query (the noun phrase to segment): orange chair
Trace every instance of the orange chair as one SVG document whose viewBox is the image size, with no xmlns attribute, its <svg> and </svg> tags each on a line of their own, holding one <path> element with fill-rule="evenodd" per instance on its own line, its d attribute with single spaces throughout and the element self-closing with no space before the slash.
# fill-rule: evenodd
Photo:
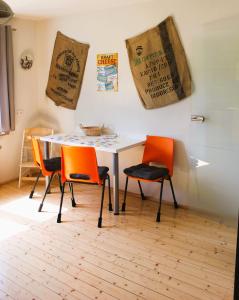
<svg viewBox="0 0 239 300">
<path fill-rule="evenodd" d="M 50 178 L 47 186 L 41 203 L 39 207 L 38 211 L 41 212 L 46 195 L 48 191 L 54 175 L 56 174 L 58 175 L 60 191 L 61 189 L 61 182 L 60 178 L 61 170 L 61 159 L 60 157 L 56 157 L 48 159 L 43 159 L 43 158 L 40 146 L 38 141 L 36 138 L 32 137 L 33 152 L 34 162 L 36 166 L 40 167 L 40 172 L 38 175 L 37 179 L 31 192 L 31 198 L 34 192 L 35 188 L 36 185 L 41 174 L 44 176 L 49 176 Z"/>
<path fill-rule="evenodd" d="M 145 199 L 140 182 L 140 181 L 149 182 L 161 182 L 160 198 L 156 221 L 160 223 L 160 218 L 162 197 L 164 180 L 166 179 L 169 180 L 172 192 L 174 203 L 174 207 L 178 209 L 178 205 L 176 200 L 172 182 L 171 178 L 173 174 L 173 167 L 174 145 L 174 141 L 172 138 L 153 136 L 147 136 L 143 157 L 142 164 L 141 164 L 127 168 L 123 172 L 127 175 L 126 180 L 124 196 L 124 200 L 122 206 L 122 211 L 125 211 L 126 203 L 126 199 L 128 183 L 128 179 L 131 178 L 137 180 L 139 185 L 142 200 Z"/>
<path fill-rule="evenodd" d="M 66 182 L 72 183 L 88 183 L 93 184 L 102 185 L 102 190 L 100 211 L 98 221 L 98 227 L 100 228 L 102 224 L 102 214 L 104 197 L 105 183 L 106 179 L 108 180 L 109 198 L 109 210 L 112 211 L 111 195 L 110 190 L 110 177 L 108 174 L 109 168 L 104 166 L 98 167 L 95 149 L 92 147 L 82 147 L 66 146 L 62 146 L 61 151 L 62 158 L 61 162 L 62 170 L 61 176 L 62 184 L 62 192 L 59 212 L 57 220 L 59 224 L 61 221 L 61 212 L 63 201 L 65 185 Z M 72 197 L 74 200 L 74 196 L 72 193 Z"/>
</svg>

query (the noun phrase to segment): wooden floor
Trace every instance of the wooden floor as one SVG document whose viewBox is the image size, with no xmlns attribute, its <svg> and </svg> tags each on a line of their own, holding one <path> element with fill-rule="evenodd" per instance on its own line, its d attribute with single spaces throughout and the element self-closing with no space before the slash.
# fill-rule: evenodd
<svg viewBox="0 0 239 300">
<path fill-rule="evenodd" d="M 155 223 L 157 204 L 148 200 L 143 201 L 137 196 L 129 196 L 126 214 L 115 216 L 104 208 L 103 228 L 98 229 L 97 225 L 100 191 L 96 186 L 83 185 L 77 187 L 76 198 L 78 205 L 73 209 L 70 204 L 70 195 L 68 191 L 65 199 L 61 225 L 55 222 L 59 203 L 59 193 L 56 187 L 48 196 L 42 212 L 38 214 L 37 210 L 44 186 L 39 186 L 33 199 L 28 199 L 30 183 L 18 190 L 16 181 L 8 184 L 0 186 L 0 299 L 17 299 L 24 300 L 33 299 L 52 300 L 65 299 L 69 300 L 78 299 L 153 299 L 158 300 L 171 299 L 232 300 L 236 230 L 207 217 L 181 208 L 177 210 L 168 205 L 163 205 L 161 223 Z"/>
</svg>

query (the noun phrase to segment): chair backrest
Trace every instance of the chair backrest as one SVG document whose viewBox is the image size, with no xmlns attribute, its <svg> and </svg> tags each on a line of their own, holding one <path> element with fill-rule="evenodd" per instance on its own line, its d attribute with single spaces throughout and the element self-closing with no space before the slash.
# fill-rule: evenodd
<svg viewBox="0 0 239 300">
<path fill-rule="evenodd" d="M 52 175 L 51 174 L 51 172 L 47 171 L 44 164 L 42 153 L 38 139 L 34 137 L 31 138 L 33 149 L 33 153 L 34 163 L 38 166 L 39 166 L 41 170 L 43 175 L 46 176 Z"/>
<path fill-rule="evenodd" d="M 31 128 L 25 128 L 23 134 L 21 152 L 20 163 L 33 160 L 32 153 L 32 141 L 31 143 L 32 137 L 39 137 L 48 135 L 52 135 L 54 132 L 55 131 L 51 128 L 35 127 Z M 43 143 L 40 143 L 40 146 L 42 150 L 43 148 Z M 52 147 L 50 144 L 50 155 L 52 152 Z"/>
<path fill-rule="evenodd" d="M 62 172 L 62 181 L 63 183 L 68 180 L 72 181 L 93 183 L 102 184 L 99 177 L 97 159 L 95 149 L 92 147 L 84 147 L 66 146 L 62 146 L 61 150 L 61 154 L 62 162 L 61 160 Z M 87 175 L 89 179 L 79 179 L 73 178 L 74 174 L 83 175 L 82 178 Z"/>
<path fill-rule="evenodd" d="M 142 162 L 146 164 L 153 163 L 157 163 L 163 165 L 167 167 L 169 171 L 169 175 L 172 176 L 173 174 L 173 170 L 174 148 L 174 140 L 171 138 L 155 136 L 147 136 L 143 157 L 143 161 Z"/>
<path fill-rule="evenodd" d="M 52 128 L 38 127 L 33 127 L 31 128 L 25 128 L 24 132 L 27 139 L 31 139 L 32 136 L 38 137 L 43 136 L 50 135 L 54 133 L 54 130 Z"/>
</svg>

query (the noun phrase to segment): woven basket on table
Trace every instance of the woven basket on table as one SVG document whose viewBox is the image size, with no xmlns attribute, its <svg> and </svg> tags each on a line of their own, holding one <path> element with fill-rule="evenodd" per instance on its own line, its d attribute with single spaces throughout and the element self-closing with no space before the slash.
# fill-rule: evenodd
<svg viewBox="0 0 239 300">
<path fill-rule="evenodd" d="M 85 135 L 90 136 L 100 136 L 102 132 L 102 127 L 96 126 L 84 126 L 81 124 L 80 123 L 80 128 L 82 129 L 85 134 Z"/>
</svg>

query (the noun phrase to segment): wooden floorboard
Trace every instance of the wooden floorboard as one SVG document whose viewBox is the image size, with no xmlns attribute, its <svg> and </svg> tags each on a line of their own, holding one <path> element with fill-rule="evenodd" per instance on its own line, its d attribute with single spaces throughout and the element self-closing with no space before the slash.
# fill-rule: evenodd
<svg viewBox="0 0 239 300">
<path fill-rule="evenodd" d="M 31 187 L 30 183 L 23 184 L 21 189 L 17 189 L 17 181 L 0 186 L 0 299 L 36 300 L 115 299 L 132 300 L 137 299 L 174 300 L 227 300 L 232 299 L 233 290 L 236 230 L 233 226 L 229 226 L 214 218 L 182 208 L 176 210 L 170 205 L 163 204 L 161 222 L 155 223 L 157 203 L 149 200 L 142 201 L 137 195 L 129 194 L 125 213 L 115 216 L 107 210 L 107 192 L 103 216 L 103 228 L 97 229 L 97 222 L 100 199 L 100 191 L 98 187 L 86 185 L 76 186 L 75 191 L 77 207 L 72 209 L 69 191 L 65 195 L 61 224 L 56 223 L 60 195 L 57 186 L 47 196 L 42 213 L 36 212 L 44 190 L 44 185 L 40 183 L 32 200 L 28 198 Z"/>
</svg>

